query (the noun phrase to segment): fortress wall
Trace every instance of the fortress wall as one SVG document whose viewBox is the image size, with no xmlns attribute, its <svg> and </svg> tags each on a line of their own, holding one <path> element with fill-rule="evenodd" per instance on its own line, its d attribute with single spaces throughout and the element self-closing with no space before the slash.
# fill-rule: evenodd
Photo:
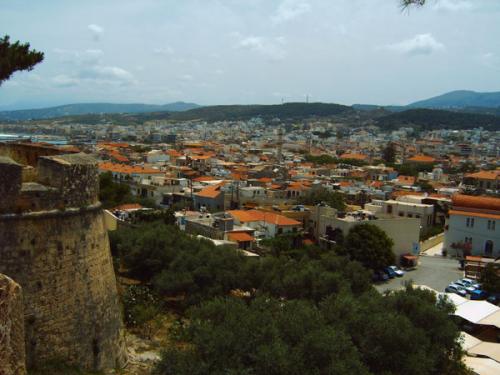
<svg viewBox="0 0 500 375">
<path fill-rule="evenodd" d="M 9 157 L 21 164 L 25 165 L 36 166 L 40 157 L 45 156 L 58 155 L 63 153 L 67 153 L 67 151 L 63 151 L 53 146 L 47 144 L 43 144 L 19 142 L 0 142 L 0 155 Z"/>
<path fill-rule="evenodd" d="M 23 301 L 21 287 L 7 276 L 0 274 L 0 374 L 5 375 L 26 375 L 25 360 L 24 323 L 23 306 Z"/>
<path fill-rule="evenodd" d="M 52 359 L 71 363 L 85 369 L 99 370 L 121 366 L 126 362 L 122 332 L 121 312 L 107 234 L 104 224 L 103 212 L 98 201 L 98 172 L 96 159 L 84 154 L 61 154 L 60 150 L 35 145 L 13 143 L 0 145 L 0 155 L 0 272 L 15 279 L 23 289 L 24 298 L 25 343 L 28 368 Z M 25 163 L 36 166 L 27 177 Z"/>
<path fill-rule="evenodd" d="M 15 278 L 22 287 L 25 298 L 25 337 L 28 367 L 56 358 L 89 369 L 113 368 L 123 365 L 125 361 L 121 314 L 107 235 L 101 208 L 97 205 L 83 210 L 69 210 L 63 213 L 53 212 L 0 216 L 0 272 Z"/>
</svg>

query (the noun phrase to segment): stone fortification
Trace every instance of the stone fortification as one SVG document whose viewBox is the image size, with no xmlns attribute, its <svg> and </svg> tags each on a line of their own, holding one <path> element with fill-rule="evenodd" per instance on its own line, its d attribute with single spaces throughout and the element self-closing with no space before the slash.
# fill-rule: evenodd
<svg viewBox="0 0 500 375">
<path fill-rule="evenodd" d="M 83 154 L 69 154 L 57 155 L 51 149 L 50 156 L 42 156 L 40 149 L 28 153 L 29 158 L 21 155 L 29 146 L 24 145 L 20 150 L 13 147 L 0 147 L 0 152 L 8 150 L 7 156 L 0 157 L 0 272 L 12 277 L 23 289 L 24 299 L 25 341 L 27 365 L 31 367 L 49 360 L 60 360 L 83 368 L 97 370 L 122 366 L 125 361 L 121 314 L 107 235 L 104 225 L 103 213 L 98 198 L 98 176 L 97 163 L 91 156 Z M 22 164 L 34 155 L 38 157 L 36 167 Z"/>
<path fill-rule="evenodd" d="M 5 375 L 26 375 L 25 360 L 24 327 L 23 302 L 21 290 L 20 286 L 7 276 L 0 274 L 0 374 Z"/>
</svg>

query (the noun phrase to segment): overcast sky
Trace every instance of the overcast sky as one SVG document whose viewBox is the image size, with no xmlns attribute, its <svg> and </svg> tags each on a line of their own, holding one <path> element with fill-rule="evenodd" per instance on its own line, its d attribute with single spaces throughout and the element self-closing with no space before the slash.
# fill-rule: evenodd
<svg viewBox="0 0 500 375">
<path fill-rule="evenodd" d="M 283 101 L 304 101 L 307 94 L 311 101 L 344 103 L 403 104 L 457 89 L 470 89 L 480 91 L 500 91 L 500 0 L 431 0 L 425 9 L 402 12 L 396 0 L 45 0 L 0 0 L 0 33 L 9 34 L 13 40 L 29 41 L 34 48 L 45 52 L 45 60 L 31 72 L 16 73 L 11 80 L 0 87 L 0 110 L 84 102 L 137 102 L 161 104 L 181 100 L 207 105 L 216 104 L 279 103 Z"/>
</svg>

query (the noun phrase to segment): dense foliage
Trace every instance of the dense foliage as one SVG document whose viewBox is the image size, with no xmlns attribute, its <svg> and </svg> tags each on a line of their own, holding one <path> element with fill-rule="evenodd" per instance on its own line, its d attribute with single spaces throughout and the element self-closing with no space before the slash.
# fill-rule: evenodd
<svg viewBox="0 0 500 375">
<path fill-rule="evenodd" d="M 482 127 L 487 130 L 497 130 L 500 126 L 500 116 L 485 114 L 455 112 L 442 110 L 420 109 L 411 109 L 405 111 L 391 114 L 380 118 L 376 120 L 376 125 L 384 130 L 395 130 L 401 127 L 410 127 L 422 130 L 431 130 L 444 128 L 449 129 L 470 129 L 478 127 Z"/>
<path fill-rule="evenodd" d="M 377 270 L 392 264 L 395 262 L 395 256 L 392 250 L 393 246 L 393 242 L 383 230 L 374 225 L 368 224 L 359 224 L 351 229 L 345 239 L 344 244 L 344 252 L 354 260 L 358 261 L 366 267 L 370 269 Z"/>
<path fill-rule="evenodd" d="M 30 50 L 30 44 L 28 43 L 22 44 L 18 41 L 11 44 L 10 37 L 7 35 L 0 39 L 0 85 L 7 80 L 17 71 L 28 71 L 33 69 L 35 65 L 41 62 L 44 58 L 44 54 L 35 50 Z"/>
<path fill-rule="evenodd" d="M 318 301 L 335 291 L 347 289 L 354 293 L 362 293 L 370 288 L 369 274 L 360 264 L 329 252 L 323 253 L 316 247 L 293 249 L 288 245 L 284 246 L 279 256 L 271 256 L 258 260 L 244 257 L 237 251 L 231 248 L 214 246 L 210 241 L 195 239 L 174 227 L 160 222 L 110 232 L 112 253 L 120 257 L 130 276 L 151 284 L 156 291 L 163 295 L 174 296 L 184 296 L 184 306 L 193 305 L 211 297 L 227 295 L 233 290 L 257 291 L 288 299 L 305 298 Z"/>
<path fill-rule="evenodd" d="M 382 374 L 466 374 L 460 360 L 463 353 L 458 342 L 458 330 L 447 314 L 453 310 L 450 304 L 440 301 L 430 292 L 409 288 L 384 297 L 372 290 L 356 298 L 348 293 L 333 294 L 318 304 L 305 300 L 286 301 L 264 296 L 247 303 L 233 298 L 217 299 L 205 303 L 189 311 L 189 321 L 181 330 L 179 336 L 186 345 L 168 347 L 156 372 L 167 375 L 204 374 Z"/>
<path fill-rule="evenodd" d="M 396 158 L 396 148 L 393 142 L 389 142 L 384 149 L 382 153 L 382 159 L 387 163 L 394 163 Z"/>
<path fill-rule="evenodd" d="M 335 164 L 343 164 L 357 166 L 363 166 L 369 164 L 362 160 L 346 158 L 333 157 L 333 156 L 326 154 L 316 156 L 314 155 L 308 154 L 304 157 L 307 162 L 311 162 L 318 165 Z"/>
<path fill-rule="evenodd" d="M 489 293 L 500 294 L 500 266 L 497 264 L 488 264 L 485 268 L 481 276 L 481 281 L 483 289 Z"/>
<path fill-rule="evenodd" d="M 130 203 L 133 199 L 129 186 L 125 184 L 121 184 L 114 181 L 112 174 L 108 172 L 109 173 L 104 173 L 99 176 L 99 199 L 103 204 L 105 208 L 110 208 L 115 207 L 121 204 Z"/>
<path fill-rule="evenodd" d="M 274 255 L 258 258 L 242 257 L 236 249 L 214 246 L 211 242 L 190 237 L 176 228 L 158 221 L 111 232 L 112 251 L 121 257 L 131 276 L 141 279 L 163 297 L 174 296 L 183 298 L 183 307 L 189 307 L 184 318 L 175 327 L 171 337 L 176 342 L 164 348 L 162 359 L 156 370 L 158 374 L 388 374 L 466 374 L 460 360 L 462 353 L 458 340 L 459 331 L 447 314 L 452 310 L 449 304 L 436 300 L 433 294 L 427 291 L 410 289 L 385 296 L 375 292 L 370 283 L 370 273 L 358 262 L 330 251 L 311 246 L 300 248 L 285 245 Z M 393 261 L 387 250 L 393 245 L 378 228 L 367 224 L 354 227 L 346 238 L 344 252 L 354 259 L 358 258 L 370 267 L 380 267 Z M 137 311 L 130 307 L 126 310 L 141 319 L 151 313 L 143 304 Z M 142 301 L 149 293 L 132 294 Z M 355 254 L 354 248 L 365 249 Z"/>
<path fill-rule="evenodd" d="M 344 197 L 342 193 L 338 192 L 331 191 L 325 188 L 320 188 L 316 189 L 310 189 L 307 194 L 303 196 L 298 198 L 297 203 L 305 205 L 315 205 L 323 203 L 328 205 L 340 211 L 344 211 L 346 208 Z"/>
</svg>

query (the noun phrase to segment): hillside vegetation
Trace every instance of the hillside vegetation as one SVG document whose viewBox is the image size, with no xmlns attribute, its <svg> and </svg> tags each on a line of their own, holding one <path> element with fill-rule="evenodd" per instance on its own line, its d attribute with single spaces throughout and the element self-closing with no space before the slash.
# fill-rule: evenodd
<svg viewBox="0 0 500 375">
<path fill-rule="evenodd" d="M 485 114 L 455 112 L 442 110 L 420 109 L 412 109 L 401 112 L 388 115 L 380 118 L 376 121 L 376 125 L 385 130 L 395 130 L 401 127 L 407 126 L 416 128 L 420 130 L 429 130 L 445 128 L 448 129 L 469 129 L 478 127 L 482 127 L 488 130 L 500 130 L 500 117 L 495 115 Z"/>
</svg>

